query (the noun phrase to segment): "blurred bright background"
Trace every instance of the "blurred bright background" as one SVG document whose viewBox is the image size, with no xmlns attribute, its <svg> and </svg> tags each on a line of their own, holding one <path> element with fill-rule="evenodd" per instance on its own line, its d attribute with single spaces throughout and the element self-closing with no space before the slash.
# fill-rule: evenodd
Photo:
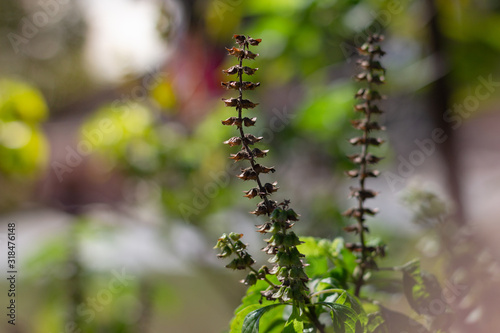
<svg viewBox="0 0 500 333">
<path fill-rule="evenodd" d="M 250 186 L 235 179 L 240 167 L 226 157 L 234 151 L 221 143 L 236 133 L 219 122 L 231 115 L 220 99 L 235 94 L 220 87 L 220 80 L 230 80 L 220 71 L 235 64 L 223 47 L 233 47 L 235 33 L 264 39 L 254 50 L 261 56 L 245 65 L 260 68 L 252 78 L 262 85 L 246 96 L 261 104 L 251 113 L 259 118 L 253 134 L 262 136 L 270 153 L 265 163 L 278 169 L 270 180 L 277 180 L 280 187 L 276 200 L 287 198 L 302 217 L 297 226 L 298 234 L 333 238 L 341 235 L 348 222 L 340 213 L 350 206 L 348 187 L 353 183 L 342 174 L 352 166 L 345 156 L 356 151 L 347 141 L 354 131 L 349 127 L 357 84 L 351 80 L 357 70 L 355 52 L 369 32 L 383 33 L 387 84 L 380 89 L 389 97 L 383 103 L 386 144 L 375 153 L 386 157 L 379 167 L 384 175 L 369 184 L 382 194 L 371 205 L 380 208 L 380 214 L 370 221 L 372 238 L 381 237 L 388 245 L 389 261 L 401 262 L 420 254 L 431 261 L 438 245 L 423 227 L 413 223 L 412 211 L 402 203 L 401 197 L 413 189 L 437 193 L 452 208 L 456 222 L 472 224 L 497 246 L 493 229 L 498 229 L 500 170 L 499 102 L 500 96 L 500 3 L 495 0 L 100 0 L 21 0 L 0 2 L 0 218 L 1 272 L 7 272 L 4 252 L 8 223 L 16 223 L 18 268 L 17 323 L 14 329 L 2 319 L 1 332 L 224 332 L 245 290 L 238 282 L 244 275 L 227 271 L 212 249 L 222 232 L 243 232 L 255 257 L 264 243 L 253 227 L 261 221 L 248 213 L 256 203 L 238 195 Z M 0 306 L 4 306 L 6 283 L 3 279 Z"/>
</svg>

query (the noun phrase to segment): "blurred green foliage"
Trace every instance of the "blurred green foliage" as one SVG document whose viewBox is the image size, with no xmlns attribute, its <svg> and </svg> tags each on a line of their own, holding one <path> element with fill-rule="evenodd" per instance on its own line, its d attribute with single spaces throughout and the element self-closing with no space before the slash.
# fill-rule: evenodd
<svg viewBox="0 0 500 333">
<path fill-rule="evenodd" d="M 37 89 L 21 81 L 9 79 L 2 79 L 0 82 L 0 157 L 0 171 L 5 175 L 11 176 L 16 175 L 25 177 L 40 174 L 40 171 L 47 165 L 49 149 L 45 136 L 42 131 L 40 125 L 48 116 L 48 110 L 43 97 Z"/>
</svg>

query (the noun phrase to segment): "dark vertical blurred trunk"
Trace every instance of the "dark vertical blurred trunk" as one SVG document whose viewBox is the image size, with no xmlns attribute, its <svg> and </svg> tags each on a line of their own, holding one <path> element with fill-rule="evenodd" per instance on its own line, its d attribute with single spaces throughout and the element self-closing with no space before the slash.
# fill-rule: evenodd
<svg viewBox="0 0 500 333">
<path fill-rule="evenodd" d="M 144 333 L 151 332 L 150 326 L 153 312 L 153 282 L 146 277 L 143 277 L 140 283 L 139 290 L 139 299 L 141 304 L 141 308 L 139 318 L 135 332 Z"/>
<path fill-rule="evenodd" d="M 438 145 L 438 149 L 444 161 L 444 178 L 446 185 L 455 204 L 455 209 L 453 219 L 459 225 L 465 225 L 465 217 L 462 203 L 461 174 L 457 143 L 456 142 L 456 134 L 452 128 L 450 123 L 445 121 L 443 115 L 450 106 L 450 89 L 448 67 L 447 63 L 448 59 L 445 47 L 446 41 L 439 28 L 439 14 L 434 0 L 426 0 L 427 13 L 430 18 L 428 27 L 429 31 L 430 53 L 434 55 L 434 71 L 438 76 L 437 80 L 431 85 L 430 98 L 431 104 L 429 112 L 431 112 L 431 119 L 433 123 L 433 128 L 439 128 L 443 129 L 448 139 L 440 145 Z"/>
<path fill-rule="evenodd" d="M 85 333 L 84 326 L 84 322 L 78 312 L 78 307 L 84 303 L 84 284 L 82 275 L 83 271 L 80 258 L 78 232 L 78 224 L 81 223 L 79 216 L 75 216 L 73 221 L 71 221 L 72 225 L 69 231 L 70 234 L 68 238 L 68 255 L 67 268 L 72 272 L 67 282 L 68 293 L 70 305 L 68 309 L 67 321 L 70 325 L 74 323 L 74 327 L 75 327 Z"/>
</svg>

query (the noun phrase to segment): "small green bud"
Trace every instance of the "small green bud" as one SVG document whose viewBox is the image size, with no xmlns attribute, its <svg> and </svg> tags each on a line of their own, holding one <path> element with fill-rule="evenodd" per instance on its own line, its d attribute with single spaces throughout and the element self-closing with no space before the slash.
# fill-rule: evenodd
<svg viewBox="0 0 500 333">
<path fill-rule="evenodd" d="M 258 273 L 258 277 L 260 278 L 265 277 L 268 273 L 269 275 L 269 270 L 267 266 L 263 265 L 259 270 Z"/>
<path fill-rule="evenodd" d="M 234 244 L 234 248 L 236 251 L 240 251 L 246 249 L 247 245 L 243 243 L 239 240 L 236 240 Z"/>
<path fill-rule="evenodd" d="M 231 255 L 233 251 L 232 250 L 230 246 L 227 245 L 223 247 L 220 254 L 217 255 L 218 258 L 225 258 Z"/>
<path fill-rule="evenodd" d="M 300 280 L 306 282 L 304 281 L 309 281 L 309 279 L 302 267 L 292 267 L 289 274 L 290 278 Z"/>
<path fill-rule="evenodd" d="M 225 233 L 218 239 L 217 243 L 214 248 L 223 248 L 227 243 L 227 236 Z"/>
<path fill-rule="evenodd" d="M 255 262 L 253 258 L 252 258 L 250 254 L 246 253 L 244 257 L 243 255 L 242 262 L 246 267 L 248 267 L 254 264 Z"/>
<path fill-rule="evenodd" d="M 245 260 L 239 258 L 235 258 L 227 265 L 224 267 L 229 268 L 235 270 L 242 270 L 247 268 L 248 266 Z"/>
<path fill-rule="evenodd" d="M 256 284 L 258 279 L 257 275 L 253 272 L 250 272 L 246 277 L 245 279 L 240 281 L 242 283 L 243 283 L 248 286 L 254 285 Z"/>
<path fill-rule="evenodd" d="M 292 221 L 298 221 L 298 219 L 299 215 L 292 209 L 288 209 L 286 212 L 286 219 Z"/>
<path fill-rule="evenodd" d="M 289 232 L 289 234 L 288 232 L 284 238 L 283 243 L 283 245 L 286 247 L 294 247 L 298 245 L 302 244 L 297 235 L 293 232 Z"/>
<path fill-rule="evenodd" d="M 243 235 L 244 234 L 240 234 L 232 232 L 229 234 L 229 238 L 233 241 L 237 241 L 241 239 Z"/>
<path fill-rule="evenodd" d="M 279 246 L 283 245 L 284 238 L 285 238 L 283 234 L 281 233 L 275 233 L 268 241 L 270 245 L 275 246 Z"/>
<path fill-rule="evenodd" d="M 270 218 L 273 220 L 277 220 L 279 218 L 280 214 L 282 211 L 282 209 L 278 207 L 271 213 Z"/>
</svg>

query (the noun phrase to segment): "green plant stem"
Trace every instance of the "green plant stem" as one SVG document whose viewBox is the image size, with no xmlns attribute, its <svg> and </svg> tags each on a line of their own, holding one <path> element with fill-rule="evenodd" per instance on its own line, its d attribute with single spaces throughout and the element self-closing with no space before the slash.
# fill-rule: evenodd
<svg viewBox="0 0 500 333">
<path fill-rule="evenodd" d="M 314 310 L 314 304 L 311 304 L 309 300 L 306 303 L 306 308 L 303 310 L 306 315 L 317 329 L 320 333 L 325 333 L 325 329 L 323 324 L 321 324 L 315 311 Z M 312 310 L 310 309 L 313 308 Z"/>
<path fill-rule="evenodd" d="M 346 291 L 342 289 L 325 289 L 311 294 L 310 296 L 311 298 L 314 297 L 318 296 L 322 294 L 333 293 L 342 293 Z"/>
</svg>

